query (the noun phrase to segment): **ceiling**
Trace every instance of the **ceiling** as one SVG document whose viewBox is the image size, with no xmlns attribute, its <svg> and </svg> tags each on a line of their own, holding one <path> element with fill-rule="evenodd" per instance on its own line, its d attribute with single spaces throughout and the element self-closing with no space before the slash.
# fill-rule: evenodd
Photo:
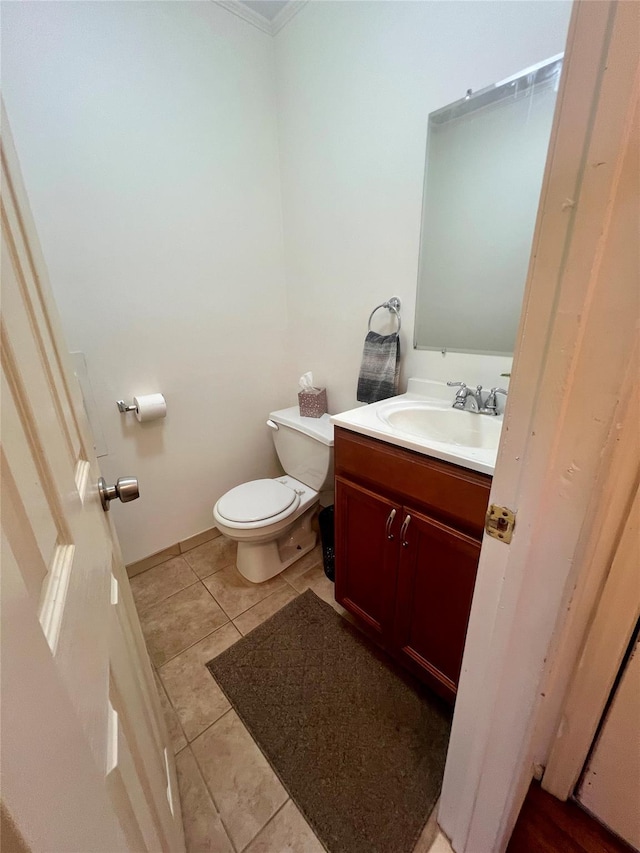
<svg viewBox="0 0 640 853">
<path fill-rule="evenodd" d="M 217 4 L 265 32 L 274 36 L 305 4 L 308 0 L 214 0 Z"/>
<path fill-rule="evenodd" d="M 245 6 L 266 18 L 270 22 L 289 4 L 289 0 L 239 0 Z"/>
</svg>

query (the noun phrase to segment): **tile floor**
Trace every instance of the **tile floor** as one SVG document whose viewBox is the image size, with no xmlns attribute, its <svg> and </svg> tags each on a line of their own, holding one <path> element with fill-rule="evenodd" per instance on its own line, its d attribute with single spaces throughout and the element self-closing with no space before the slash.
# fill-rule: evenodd
<svg viewBox="0 0 640 853">
<path fill-rule="evenodd" d="M 131 586 L 154 669 L 176 759 L 188 853 L 321 853 L 324 849 L 284 788 L 204 665 L 309 587 L 342 614 L 346 613 L 334 599 L 333 585 L 324 574 L 319 546 L 280 575 L 261 585 L 250 584 L 235 570 L 235 544 L 221 536 L 131 578 Z M 448 853 L 451 849 L 431 818 L 414 853 Z"/>
</svg>

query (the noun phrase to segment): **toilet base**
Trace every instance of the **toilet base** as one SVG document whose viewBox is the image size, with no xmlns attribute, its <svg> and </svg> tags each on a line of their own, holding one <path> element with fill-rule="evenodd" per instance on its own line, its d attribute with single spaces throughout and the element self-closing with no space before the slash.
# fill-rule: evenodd
<svg viewBox="0 0 640 853">
<path fill-rule="evenodd" d="M 317 503 L 306 512 L 278 539 L 266 542 L 238 541 L 236 565 L 238 570 L 251 583 L 261 583 L 274 577 L 313 549 L 317 541 L 317 532 L 311 528 L 311 523 Z"/>
</svg>

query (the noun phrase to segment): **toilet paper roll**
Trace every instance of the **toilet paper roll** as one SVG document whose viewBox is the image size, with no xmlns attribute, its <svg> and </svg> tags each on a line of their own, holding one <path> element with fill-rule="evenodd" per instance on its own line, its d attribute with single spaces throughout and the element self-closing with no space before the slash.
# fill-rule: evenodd
<svg viewBox="0 0 640 853">
<path fill-rule="evenodd" d="M 134 396 L 133 400 L 135 407 L 135 413 L 136 417 L 139 422 L 146 422 L 166 417 L 166 401 L 164 397 L 161 393 L 153 393 L 155 394 L 141 395 L 139 398 Z"/>
</svg>

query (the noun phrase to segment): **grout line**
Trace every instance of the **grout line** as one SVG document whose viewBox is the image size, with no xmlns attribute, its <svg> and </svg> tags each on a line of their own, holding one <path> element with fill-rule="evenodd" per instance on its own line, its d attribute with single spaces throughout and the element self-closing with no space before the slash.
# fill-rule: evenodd
<svg viewBox="0 0 640 853">
<path fill-rule="evenodd" d="M 232 618 L 227 611 L 213 593 L 206 585 L 206 584 L 202 581 L 204 587 L 212 598 L 216 604 L 222 611 L 229 621 L 233 622 Z"/>
<path fill-rule="evenodd" d="M 223 628 L 231 624 L 241 636 L 237 639 L 241 639 L 243 635 L 238 630 L 231 620 L 227 617 L 227 621 L 209 633 L 189 645 L 166 660 L 161 664 L 156 667 L 158 672 L 167 664 L 183 653 L 192 648 L 199 643 L 210 637 L 222 628 Z M 239 641 L 237 640 L 233 642 Z"/>
<path fill-rule="evenodd" d="M 247 849 L 252 843 L 258 839 L 258 837 L 276 817 L 292 799 L 288 795 L 285 801 L 258 831 L 254 836 L 240 852 L 241 853 Z"/>
<path fill-rule="evenodd" d="M 134 604 L 136 604 L 136 611 L 141 622 L 142 620 L 142 616 L 149 612 L 152 608 L 165 602 L 176 595 L 192 587 L 199 582 L 199 578 L 195 581 L 173 592 L 169 595 L 151 604 L 143 610 L 139 610 L 134 596 Z"/>
<path fill-rule="evenodd" d="M 236 846 L 226 825 L 224 819 L 218 806 L 215 798 L 210 788 L 204 773 L 199 764 L 196 754 L 191 748 L 191 744 L 187 744 L 190 750 L 208 794 L 211 800 L 225 832 L 234 851 L 240 852 Z M 230 709 L 217 720 L 216 723 L 234 709 L 231 706 Z M 212 726 L 208 726 L 198 737 L 199 737 Z M 210 724 L 215 726 L 215 723 Z"/>
<path fill-rule="evenodd" d="M 271 592 L 266 596 L 254 604 L 234 616 L 232 621 L 247 613 L 251 610 L 267 601 L 270 598 L 281 592 L 286 591 L 286 587 L 280 587 Z M 297 592 L 295 588 L 293 592 Z"/>
<path fill-rule="evenodd" d="M 190 751 L 200 777 L 213 806 L 214 810 L 218 817 L 225 833 L 233 850 L 238 851 L 232 839 L 228 829 L 207 782 L 204 774 L 199 764 L 196 756 L 189 743 L 186 748 Z"/>
<path fill-rule="evenodd" d="M 226 716 L 229 712 L 234 710 L 232 705 L 214 721 L 208 724 L 192 741 L 188 742 L 189 746 L 193 743 L 204 734 L 213 726 L 215 725 Z M 213 676 L 211 676 L 215 683 L 217 684 L 213 678 Z"/>
<path fill-rule="evenodd" d="M 165 697 L 170 708 L 173 713 L 180 732 L 185 740 L 185 747 L 189 742 L 186 733 L 183 728 L 180 719 L 162 680 L 160 673 L 156 671 L 157 682 L 155 678 L 156 687 L 160 689 Z M 165 717 L 165 724 L 171 745 L 173 750 L 173 744 L 169 729 L 169 724 Z M 164 713 L 161 702 L 161 710 L 164 717 Z M 174 755 L 179 754 L 174 751 Z M 178 752 L 182 751 L 183 747 Z"/>
<path fill-rule="evenodd" d="M 198 575 L 194 568 L 190 566 L 196 575 L 198 576 L 199 580 L 203 581 L 224 570 L 235 564 L 230 563 L 223 566 L 216 568 L 210 573 L 203 577 Z"/>
<path fill-rule="evenodd" d="M 274 590 L 263 598 L 231 617 L 223 605 L 208 588 L 205 583 L 205 587 L 216 603 L 220 607 L 231 622 L 232 622 L 240 616 L 247 612 L 283 588 Z M 282 579 L 286 584 L 286 579 L 282 578 Z"/>
</svg>

